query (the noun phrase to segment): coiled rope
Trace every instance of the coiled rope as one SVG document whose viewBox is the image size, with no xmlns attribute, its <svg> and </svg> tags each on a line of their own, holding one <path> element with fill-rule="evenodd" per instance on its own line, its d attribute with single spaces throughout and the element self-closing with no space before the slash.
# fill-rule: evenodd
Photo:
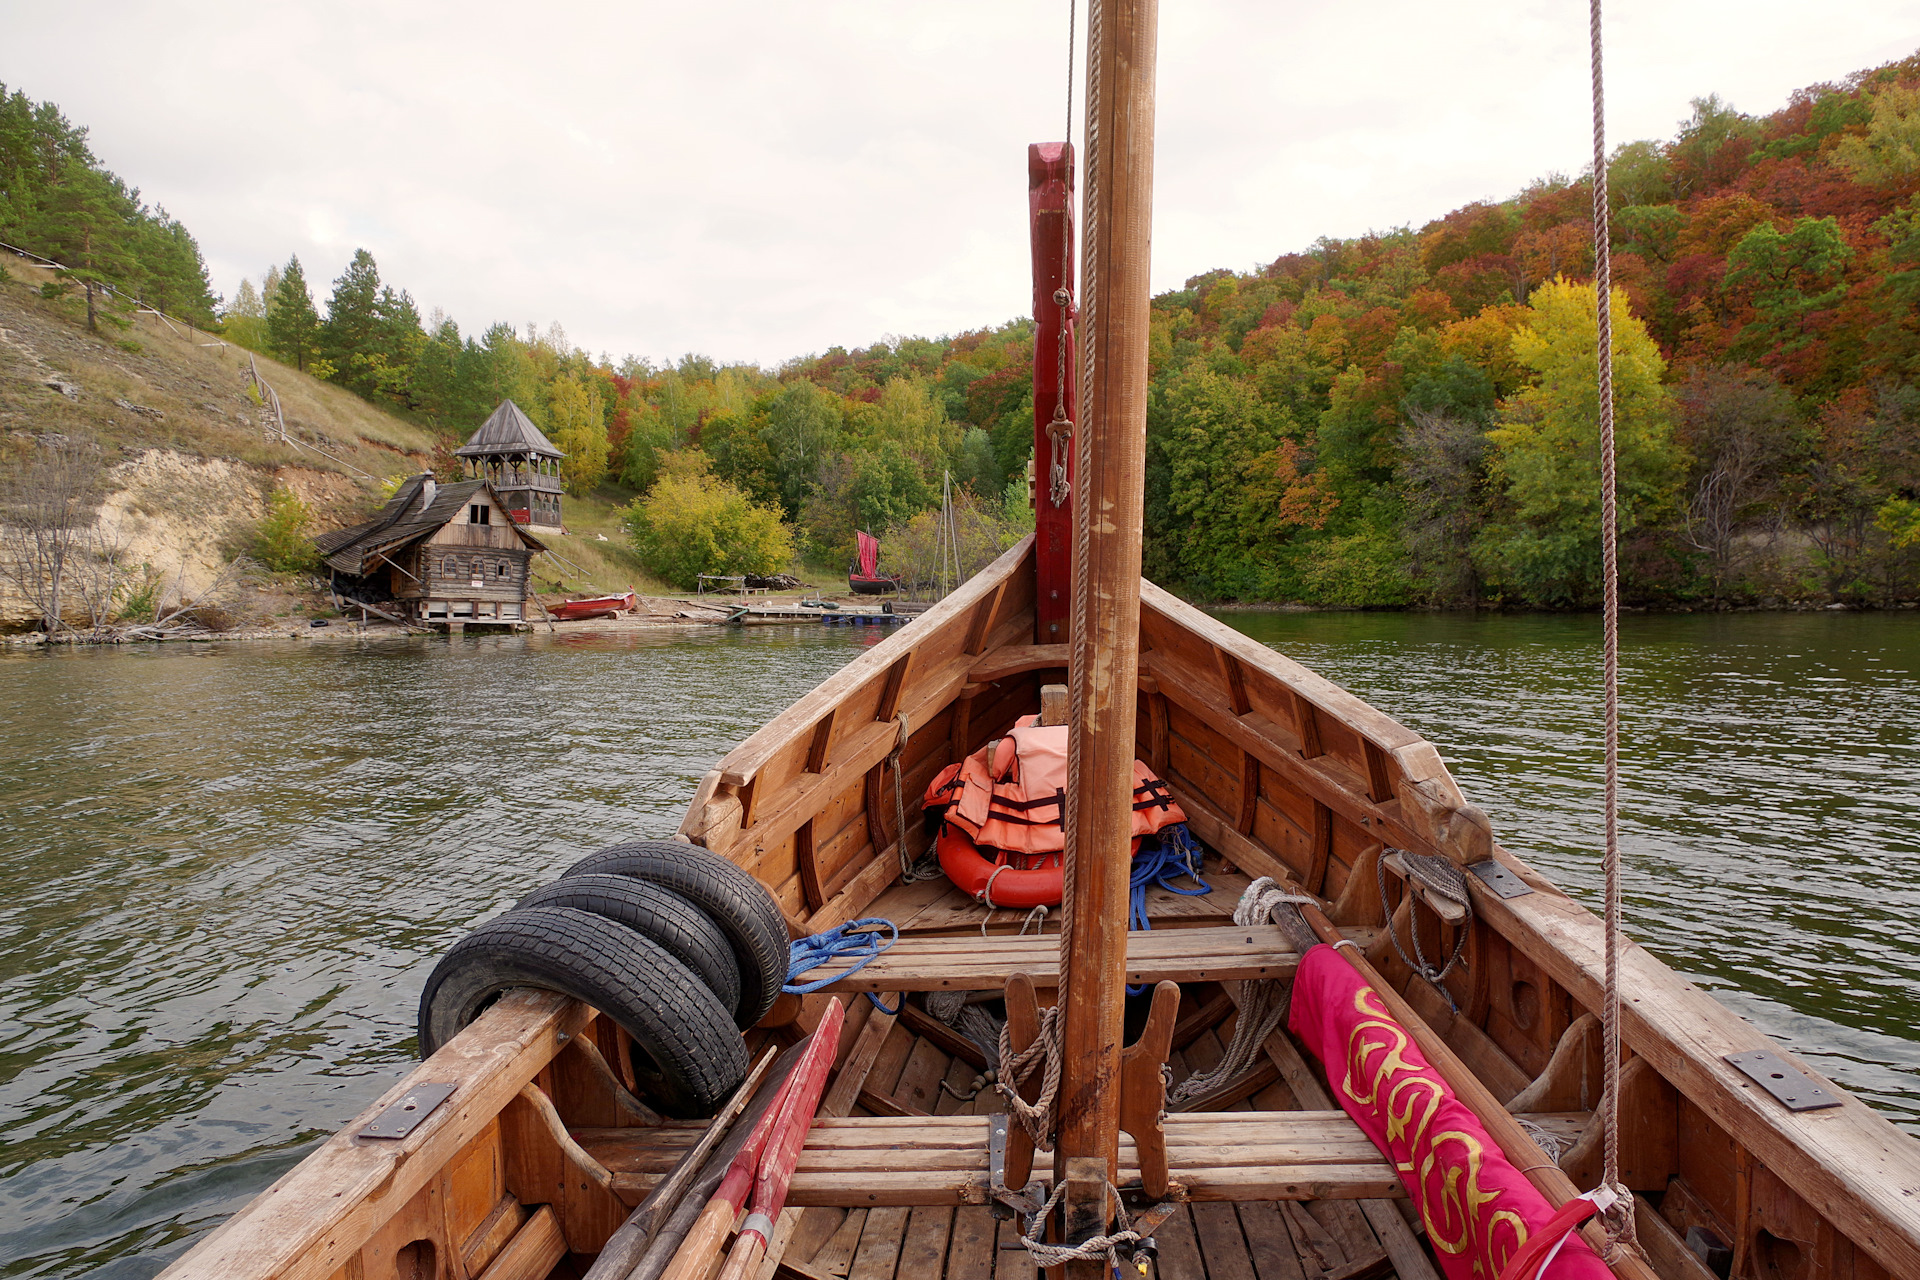
<svg viewBox="0 0 1920 1280">
<path fill-rule="evenodd" d="M 1154 844 L 1132 860 L 1130 880 L 1129 930 L 1150 931 L 1152 926 L 1146 903 L 1147 889 L 1157 887 L 1181 896 L 1203 896 L 1211 892 L 1211 887 L 1199 873 L 1205 854 L 1183 822 L 1165 827 L 1153 837 Z M 1126 989 L 1128 994 L 1137 996 L 1144 992 L 1146 984 L 1130 985 Z M 1197 887 L 1183 888 L 1175 882 L 1183 877 L 1190 878 Z"/>
<path fill-rule="evenodd" d="M 820 933 L 791 941 L 786 980 L 781 989 L 787 994 L 806 995 L 852 976 L 890 948 L 898 938 L 897 927 L 889 919 L 875 917 L 854 920 Z M 848 959 L 855 961 L 848 969 L 808 982 L 798 981 L 802 975 L 823 964 Z M 864 993 L 882 1013 L 898 1014 L 904 996 L 889 1010 L 880 1000 L 877 993 L 870 991 Z"/>
<path fill-rule="evenodd" d="M 1604 775 L 1605 977 L 1602 1017 L 1604 1037 L 1604 1088 L 1598 1121 L 1604 1125 L 1601 1188 L 1612 1190 L 1618 1199 L 1605 1209 L 1610 1261 L 1636 1242 L 1632 1195 L 1620 1183 L 1618 1138 L 1621 1059 L 1619 969 L 1622 896 L 1618 834 L 1619 770 L 1618 634 L 1619 620 L 1615 422 L 1612 365 L 1610 235 L 1603 65 L 1602 0 L 1589 0 L 1593 130 L 1593 239 L 1595 258 L 1597 385 L 1600 430 L 1605 746 Z"/>
<path fill-rule="evenodd" d="M 1228 1085 L 1252 1067 L 1268 1037 L 1278 1028 L 1289 1010 L 1292 980 L 1263 979 L 1241 982 L 1238 1016 L 1233 1036 L 1220 1061 L 1210 1070 L 1189 1076 L 1172 1090 L 1167 1101 L 1174 1106 Z M 1259 877 L 1248 886 L 1236 907 L 1233 918 L 1236 926 L 1270 923 L 1288 926 L 1287 915 L 1298 916 L 1297 906 L 1318 903 L 1312 896 L 1287 892 L 1271 877 Z"/>
</svg>

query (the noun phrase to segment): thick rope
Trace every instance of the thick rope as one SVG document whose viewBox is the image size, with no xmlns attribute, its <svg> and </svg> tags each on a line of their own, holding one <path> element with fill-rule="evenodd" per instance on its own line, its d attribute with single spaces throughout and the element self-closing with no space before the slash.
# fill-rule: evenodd
<svg viewBox="0 0 1920 1280">
<path fill-rule="evenodd" d="M 1619 1076 L 1621 1065 L 1619 966 L 1621 906 L 1621 864 L 1618 838 L 1619 770 L 1618 630 L 1619 616 L 1615 426 L 1611 342 L 1610 214 L 1608 197 L 1601 0 L 1590 0 L 1590 32 L 1593 126 L 1593 205 L 1602 522 L 1605 755 L 1604 767 L 1605 977 L 1602 1017 L 1604 1033 L 1604 1089 L 1598 1122 L 1604 1124 L 1601 1187 L 1612 1189 L 1621 1199 L 1606 1214 L 1610 1257 L 1636 1242 L 1631 1196 L 1620 1184 L 1618 1139 L 1619 1123 Z"/>
<path fill-rule="evenodd" d="M 1071 1246 L 1048 1242 L 1042 1238 L 1046 1224 L 1064 1196 L 1067 1184 L 1063 1179 L 1055 1187 L 1042 1209 L 1028 1221 L 1018 1240 L 1037 1265 L 1047 1269 L 1073 1261 L 1106 1258 L 1115 1276 L 1122 1274 L 1122 1262 L 1118 1252 L 1122 1245 L 1139 1245 L 1145 1238 L 1131 1228 L 1131 1220 L 1119 1191 L 1109 1181 L 1105 1187 L 1116 1207 L 1118 1230 L 1107 1234 L 1096 1235 L 1077 1245 Z"/>
<path fill-rule="evenodd" d="M 791 941 L 786 979 L 781 990 L 789 994 L 806 995 L 852 976 L 890 948 L 898 938 L 897 928 L 889 919 L 873 917 L 848 922 L 821 933 Z M 838 960 L 854 960 L 849 968 L 809 982 L 799 981 L 802 975 L 823 964 Z M 865 993 L 878 1010 L 892 1014 L 900 1012 L 901 1000 L 889 1010 L 874 992 Z"/>
<path fill-rule="evenodd" d="M 1000 1031 L 996 1088 L 1008 1102 L 1010 1113 L 1028 1134 L 1038 1149 L 1050 1152 L 1053 1142 L 1053 1109 L 1060 1085 L 1062 1056 L 1059 1047 L 1062 1001 L 1042 1012 L 1038 1033 L 1030 1045 L 1017 1056 L 1012 1051 L 1009 1024 L 1002 1024 Z M 1021 1096 L 1018 1090 L 1037 1068 L 1043 1070 L 1040 1095 L 1030 1104 Z"/>
<path fill-rule="evenodd" d="M 1172 1090 L 1168 1101 L 1174 1106 L 1224 1087 L 1248 1071 L 1257 1060 L 1268 1037 L 1278 1028 L 1289 1010 L 1292 980 L 1265 979 L 1241 982 L 1238 1017 L 1232 1038 L 1219 1062 L 1212 1069 L 1189 1076 Z M 1281 923 L 1280 914 L 1292 906 L 1318 903 L 1313 897 L 1284 891 L 1272 877 L 1260 877 L 1251 883 L 1236 906 L 1233 918 L 1236 925 Z"/>
</svg>

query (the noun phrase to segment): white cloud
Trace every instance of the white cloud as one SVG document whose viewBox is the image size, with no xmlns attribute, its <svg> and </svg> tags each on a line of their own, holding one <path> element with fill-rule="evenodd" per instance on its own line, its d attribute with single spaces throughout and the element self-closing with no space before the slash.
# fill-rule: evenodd
<svg viewBox="0 0 1920 1280">
<path fill-rule="evenodd" d="M 1024 145 L 1062 132 L 1066 4 L 979 0 L 963 5 L 845 0 L 810 4 L 501 4 L 1 4 L 0 78 L 91 127 L 96 152 L 195 231 L 223 292 L 297 251 L 319 290 L 363 244 L 387 278 L 476 331 L 494 320 L 559 322 L 587 350 L 666 357 L 688 350 L 763 363 L 894 333 L 945 333 L 1005 319 L 1027 306 Z M 1363 7 L 1210 2 L 1162 6 L 1154 278 L 1162 290 L 1213 266 L 1247 268 L 1314 240 L 1427 220 L 1475 198 L 1507 196 L 1547 171 L 1578 172 L 1588 149 L 1585 6 L 1499 0 L 1467 8 L 1384 0 Z M 1609 12 L 1610 133 L 1614 141 L 1669 136 L 1693 97 L 1716 91 L 1750 113 L 1774 110 L 1793 89 L 1911 53 L 1920 41 L 1920 0 L 1832 0 L 1817 17 L 1795 0 L 1632 0 Z"/>
</svg>

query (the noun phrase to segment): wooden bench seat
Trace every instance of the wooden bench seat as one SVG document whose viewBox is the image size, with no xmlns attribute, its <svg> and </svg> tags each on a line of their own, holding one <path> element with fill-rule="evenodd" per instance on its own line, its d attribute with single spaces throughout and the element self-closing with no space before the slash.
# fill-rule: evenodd
<svg viewBox="0 0 1920 1280">
<path fill-rule="evenodd" d="M 1393 1169 L 1354 1122 L 1342 1112 L 1251 1112 L 1172 1114 L 1166 1124 L 1170 1172 L 1195 1201 L 1252 1201 L 1380 1198 L 1405 1194 Z M 984 1204 L 988 1198 L 988 1117 L 982 1116 L 821 1118 L 811 1128 L 793 1177 L 789 1203 L 800 1206 L 890 1206 Z M 635 1205 L 699 1136 L 698 1128 L 574 1129 L 573 1138 L 612 1173 L 615 1193 Z M 1138 1178 L 1132 1141 L 1121 1135 L 1122 1178 Z"/>
<path fill-rule="evenodd" d="M 864 968 L 826 989 L 833 991 L 999 990 L 1011 973 L 1026 972 L 1039 988 L 1058 986 L 1058 935 L 1030 936 L 902 937 L 893 947 Z M 1170 979 L 1185 982 L 1291 977 L 1299 958 L 1279 926 L 1257 925 L 1131 932 L 1128 941 L 1128 982 L 1138 984 Z M 851 967 L 847 962 L 831 962 L 808 972 L 801 980 L 812 981 Z M 1344 930 L 1365 947 L 1379 931 L 1371 929 Z"/>
</svg>

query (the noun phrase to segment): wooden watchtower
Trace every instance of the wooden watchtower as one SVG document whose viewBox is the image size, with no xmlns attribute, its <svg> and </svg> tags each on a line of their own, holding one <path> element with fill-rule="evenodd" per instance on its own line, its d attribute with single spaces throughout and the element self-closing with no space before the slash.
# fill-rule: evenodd
<svg viewBox="0 0 1920 1280">
<path fill-rule="evenodd" d="M 562 534 L 562 483 L 559 461 L 566 455 L 554 446 L 516 404 L 508 400 L 502 402 L 465 444 L 453 452 L 464 462 L 468 479 L 485 479 L 500 496 L 512 521 L 540 532 Z"/>
</svg>

